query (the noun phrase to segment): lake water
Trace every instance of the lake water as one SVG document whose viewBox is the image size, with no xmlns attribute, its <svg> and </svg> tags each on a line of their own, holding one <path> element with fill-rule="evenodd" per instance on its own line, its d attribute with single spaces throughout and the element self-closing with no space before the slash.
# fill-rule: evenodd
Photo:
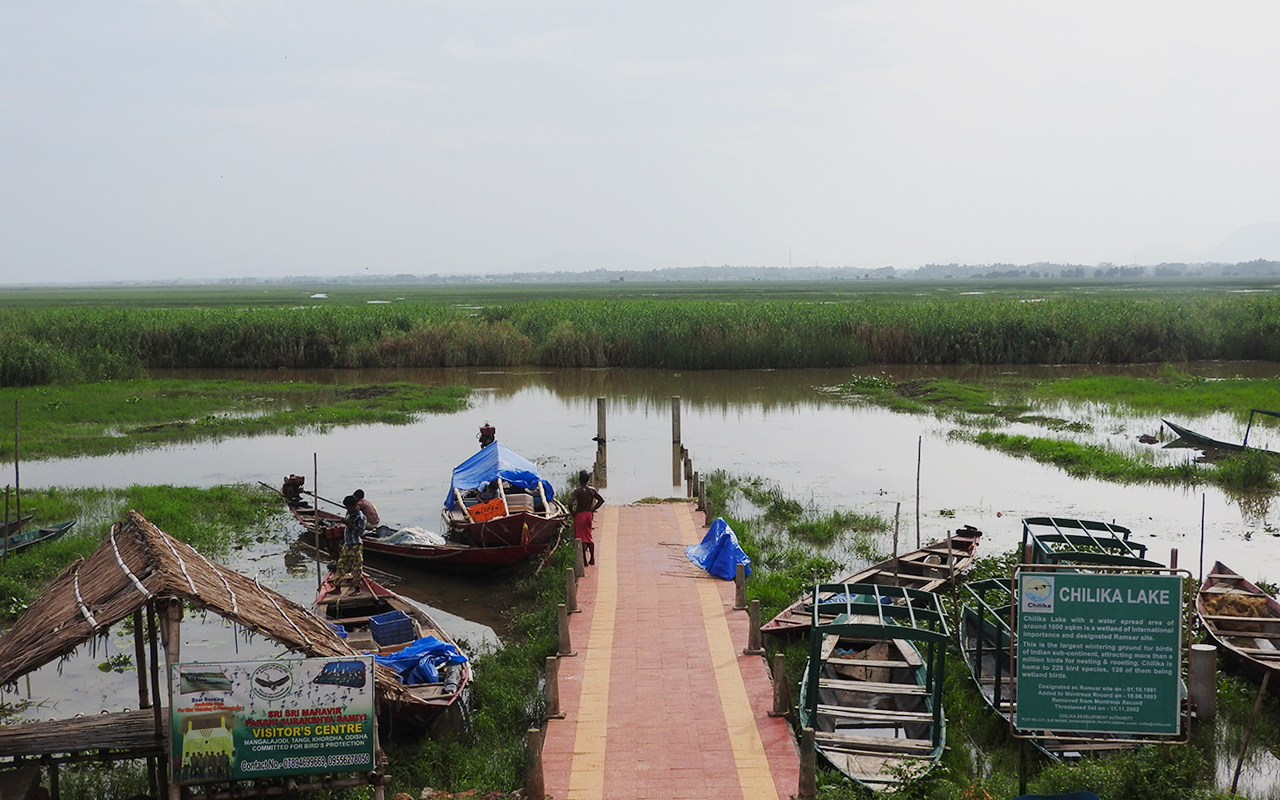
<svg viewBox="0 0 1280 800">
<path fill-rule="evenodd" d="M 353 426 L 290 436 L 239 438 L 164 447 L 125 455 L 24 463 L 20 469 L 23 487 L 164 484 L 203 486 L 263 482 L 276 487 L 287 474 L 300 473 L 321 496 L 336 499 L 363 487 L 387 523 L 439 529 L 439 514 L 453 467 L 477 450 L 476 433 L 484 422 L 496 426 L 499 440 L 534 462 L 557 487 L 568 486 L 579 469 L 590 469 L 596 453 L 597 397 L 606 399 L 609 480 L 601 492 L 612 504 L 684 494 L 671 480 L 672 396 L 680 396 L 682 440 L 699 471 L 721 470 L 768 479 L 804 503 L 826 511 L 837 507 L 901 520 L 904 550 L 965 524 L 985 531 L 980 553 L 993 555 L 1018 545 L 1022 517 L 1050 515 L 1105 520 L 1129 527 L 1161 562 L 1177 548 L 1180 565 L 1195 575 L 1219 559 L 1255 580 L 1280 581 L 1280 554 L 1269 508 L 1247 507 L 1218 489 L 1120 485 L 1070 477 L 1058 469 L 988 450 L 951 435 L 963 426 L 948 418 L 894 413 L 848 400 L 828 390 L 851 377 L 851 370 L 677 372 L 656 370 L 462 369 L 338 372 L 173 372 L 158 377 L 200 377 L 376 383 L 397 380 L 472 386 L 471 407 L 458 413 L 425 415 L 409 426 Z M 425 604 L 446 627 L 475 647 L 493 641 L 497 619 L 486 584 L 416 573 L 394 564 L 398 590 Z M 1092 403 L 1046 409 L 1048 413 L 1091 426 L 1073 438 L 1147 454 L 1161 464 L 1193 459 L 1196 451 L 1140 444 L 1136 437 L 1161 432 L 1158 415 L 1134 415 Z M 283 545 L 270 544 L 235 555 L 230 567 L 263 575 L 264 581 L 304 603 L 314 594 L 314 563 Z M 888 367 L 863 370 L 895 381 L 934 376 L 973 378 L 1014 369 Z M 1188 371 L 1210 377 L 1277 375 L 1277 365 L 1250 362 L 1182 365 Z M 1244 425 L 1222 414 L 1178 421 L 1221 440 L 1241 441 Z M 1280 450 L 1276 427 L 1254 428 L 1249 443 Z M 1036 367 L 1015 371 L 1047 378 L 1083 373 L 1091 368 Z M 45 669 L 33 677 L 32 696 L 58 685 L 57 674 Z M 1007 432 L 1046 436 L 1042 428 L 1011 424 Z M 1091 371 L 1152 373 L 1158 367 L 1100 368 Z M 224 647 L 230 634 L 213 632 L 207 647 Z M 90 706 L 119 707 L 90 690 Z M 12 483 L 12 464 L 0 479 Z M 183 651 L 194 658 L 200 643 Z"/>
</svg>

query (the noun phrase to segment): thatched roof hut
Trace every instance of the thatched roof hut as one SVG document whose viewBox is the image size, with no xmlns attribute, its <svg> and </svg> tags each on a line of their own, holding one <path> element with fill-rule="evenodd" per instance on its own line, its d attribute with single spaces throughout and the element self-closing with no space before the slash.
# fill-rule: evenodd
<svg viewBox="0 0 1280 800">
<path fill-rule="evenodd" d="M 90 557 L 73 562 L 48 585 L 42 595 L 0 640 L 0 685 L 13 683 L 16 679 L 70 652 L 151 603 L 175 600 L 209 610 L 307 657 L 337 657 L 357 654 L 328 625 L 305 608 L 254 580 L 213 562 L 188 545 L 165 534 L 136 511 L 129 511 Z M 380 701 L 391 706 L 414 701 L 391 669 L 378 665 L 375 678 Z M 180 647 L 166 647 L 167 654 L 179 652 Z"/>
</svg>

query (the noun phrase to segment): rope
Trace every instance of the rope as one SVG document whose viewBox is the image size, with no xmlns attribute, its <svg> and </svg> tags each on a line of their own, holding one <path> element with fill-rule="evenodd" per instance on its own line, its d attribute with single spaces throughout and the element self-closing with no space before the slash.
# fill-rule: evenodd
<svg viewBox="0 0 1280 800">
<path fill-rule="evenodd" d="M 193 596 L 198 598 L 201 597 L 199 590 L 190 576 L 187 571 L 185 562 L 179 554 L 174 546 L 173 539 L 165 534 L 164 540 L 174 558 L 177 560 L 180 571 L 187 582 Z"/>
<path fill-rule="evenodd" d="M 257 577 L 254 577 L 254 584 L 271 603 L 278 613 L 302 639 L 304 645 L 309 649 L 313 646 L 309 638 L 280 607 L 272 596 L 260 584 Z"/>
<path fill-rule="evenodd" d="M 223 572 L 223 568 L 211 562 L 198 551 L 195 551 L 197 556 L 201 559 L 211 572 L 218 576 L 230 599 L 232 613 L 238 615 L 238 607 L 237 596 L 229 584 Z"/>
</svg>

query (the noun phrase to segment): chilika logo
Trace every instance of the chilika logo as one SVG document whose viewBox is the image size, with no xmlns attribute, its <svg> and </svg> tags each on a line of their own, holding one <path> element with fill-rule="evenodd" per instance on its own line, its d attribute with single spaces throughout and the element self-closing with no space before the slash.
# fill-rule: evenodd
<svg viewBox="0 0 1280 800">
<path fill-rule="evenodd" d="M 1026 612 L 1044 612 L 1051 613 L 1054 609 L 1054 576 L 1034 575 L 1023 575 L 1021 581 L 1022 594 L 1021 611 Z"/>
</svg>

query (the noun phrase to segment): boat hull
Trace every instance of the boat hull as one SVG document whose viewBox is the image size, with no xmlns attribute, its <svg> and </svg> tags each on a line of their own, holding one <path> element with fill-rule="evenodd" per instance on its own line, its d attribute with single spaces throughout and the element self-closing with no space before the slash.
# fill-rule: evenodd
<svg viewBox="0 0 1280 800">
<path fill-rule="evenodd" d="M 1255 680 L 1261 680 L 1264 675 L 1280 673 L 1280 609 L 1280 603 L 1253 584 L 1220 562 L 1215 562 L 1212 570 L 1205 578 L 1196 599 L 1196 610 L 1204 629 L 1209 637 L 1234 663 Z"/>
<path fill-rule="evenodd" d="M 839 581 L 840 584 L 872 583 L 885 586 L 900 586 L 932 593 L 950 585 L 971 566 L 982 532 L 970 526 L 965 526 L 944 540 L 899 556 L 896 560 L 891 558 L 868 567 Z M 760 627 L 762 632 L 784 637 L 798 635 L 808 630 L 811 620 L 807 597 L 802 597 Z"/>
<path fill-rule="evenodd" d="M 559 530 L 564 525 L 568 515 L 563 506 L 553 499 L 549 504 L 553 508 L 546 514 L 521 511 L 483 521 L 467 520 L 459 510 L 446 510 L 441 517 L 449 539 L 479 547 L 526 547 L 532 545 L 548 546 L 555 540 Z"/>
<path fill-rule="evenodd" d="M 345 628 L 347 645 L 364 652 L 381 656 L 397 652 L 415 639 L 432 636 L 443 642 L 454 644 L 445 630 L 428 614 L 415 604 L 367 577 L 361 590 L 355 594 L 343 594 L 334 587 L 334 576 L 330 572 L 319 592 L 311 610 L 321 619 Z M 457 703 L 471 679 L 470 663 L 450 666 L 452 671 L 435 684 L 409 684 L 407 697 L 399 702 L 388 703 L 388 710 L 397 720 L 425 728 L 449 708 Z M 370 617 L 392 611 L 401 611 L 412 621 L 414 638 L 388 647 L 380 647 L 370 631 Z"/>
</svg>

